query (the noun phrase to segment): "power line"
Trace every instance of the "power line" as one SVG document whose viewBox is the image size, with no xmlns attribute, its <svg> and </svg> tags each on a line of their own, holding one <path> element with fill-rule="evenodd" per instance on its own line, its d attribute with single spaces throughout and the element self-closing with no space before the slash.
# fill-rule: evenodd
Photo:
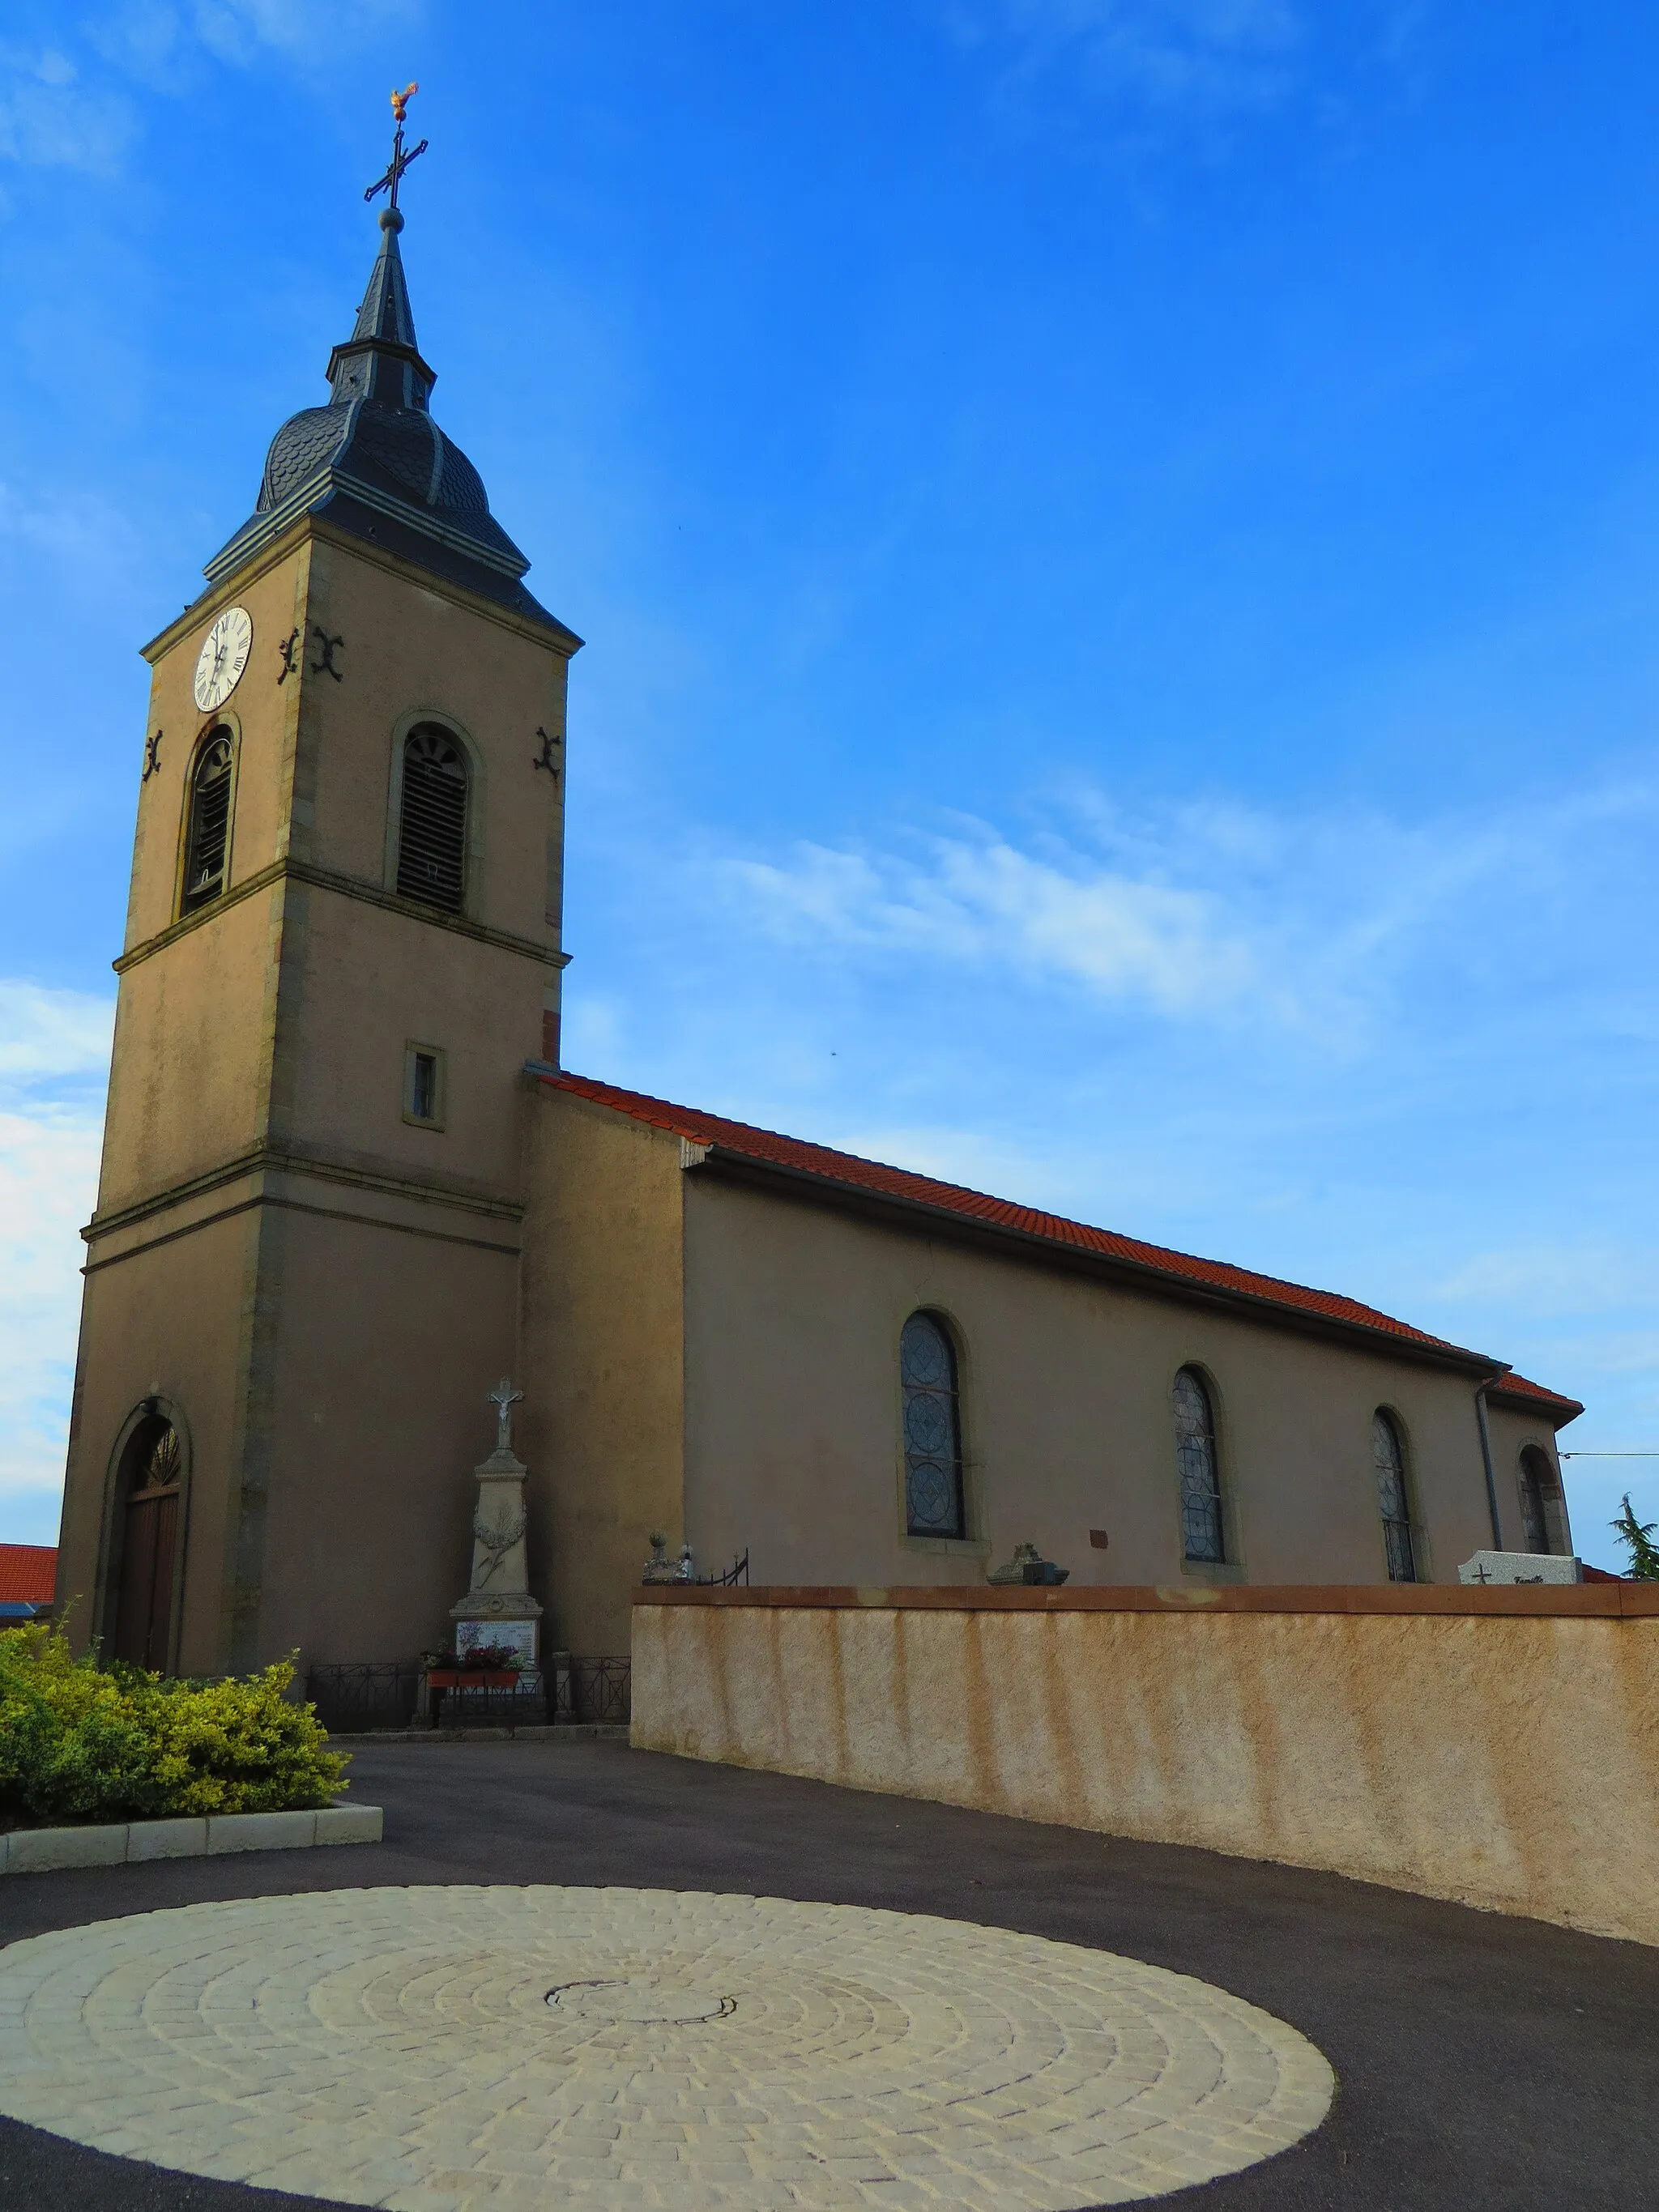
<svg viewBox="0 0 1659 2212">
<path fill-rule="evenodd" d="M 1559 1452 L 1558 1456 L 1564 1459 L 1589 1456 L 1642 1457 L 1659 1458 L 1659 1449 L 1644 1450 L 1630 1450 L 1601 1451 L 1580 1449 Z"/>
</svg>

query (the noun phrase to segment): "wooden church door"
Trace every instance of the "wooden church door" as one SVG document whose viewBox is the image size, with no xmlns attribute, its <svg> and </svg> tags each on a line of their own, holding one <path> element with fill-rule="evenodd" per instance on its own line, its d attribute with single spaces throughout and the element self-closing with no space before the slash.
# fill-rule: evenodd
<svg viewBox="0 0 1659 2212">
<path fill-rule="evenodd" d="M 180 1455 L 178 1436 L 171 1425 L 164 1425 L 147 1440 L 139 1438 L 126 1486 L 113 1656 L 153 1672 L 165 1672 L 167 1664 L 179 1520 Z"/>
</svg>

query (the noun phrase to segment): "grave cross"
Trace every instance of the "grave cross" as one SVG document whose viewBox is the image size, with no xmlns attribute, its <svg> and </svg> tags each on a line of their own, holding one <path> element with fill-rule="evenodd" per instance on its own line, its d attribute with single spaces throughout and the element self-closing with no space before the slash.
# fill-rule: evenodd
<svg viewBox="0 0 1659 2212">
<path fill-rule="evenodd" d="M 399 182 L 407 167 L 427 149 L 428 141 L 424 139 L 405 154 L 404 143 L 404 125 L 408 100 L 418 90 L 418 84 L 413 82 L 401 93 L 394 90 L 390 97 L 396 123 L 392 158 L 385 174 L 365 190 L 364 201 L 370 201 L 381 191 L 389 191 L 391 210 L 397 210 Z"/>
<path fill-rule="evenodd" d="M 497 1450 L 511 1452 L 511 1409 L 513 1405 L 522 1401 L 524 1393 L 513 1389 L 508 1377 L 503 1376 L 495 1390 L 487 1395 L 488 1401 L 496 1406 L 498 1420 Z"/>
</svg>

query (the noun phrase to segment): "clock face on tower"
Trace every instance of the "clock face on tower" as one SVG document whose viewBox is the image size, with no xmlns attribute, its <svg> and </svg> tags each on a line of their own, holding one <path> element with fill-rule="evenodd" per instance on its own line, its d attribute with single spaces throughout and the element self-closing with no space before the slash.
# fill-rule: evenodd
<svg viewBox="0 0 1659 2212">
<path fill-rule="evenodd" d="M 244 608 L 237 606 L 226 610 L 217 618 L 205 638 L 196 665 L 193 687 L 198 708 L 207 712 L 221 705 L 232 693 L 245 670 L 251 649 L 252 631 L 251 618 Z"/>
</svg>

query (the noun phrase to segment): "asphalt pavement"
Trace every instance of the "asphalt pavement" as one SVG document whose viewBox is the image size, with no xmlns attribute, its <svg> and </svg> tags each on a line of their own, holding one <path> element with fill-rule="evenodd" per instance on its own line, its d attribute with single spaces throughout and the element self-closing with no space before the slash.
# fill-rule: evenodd
<svg viewBox="0 0 1659 2212">
<path fill-rule="evenodd" d="M 735 1892 L 941 1914 L 1123 1953 L 1220 1985 L 1291 2022 L 1319 2045 L 1339 2075 L 1338 2095 L 1325 2124 L 1297 2147 L 1245 2172 L 1156 2201 L 1211 2212 L 1418 2212 L 1420 2207 L 1471 2212 L 1653 2212 L 1659 2204 L 1659 1950 L 1444 1905 L 1329 1876 L 635 1752 L 622 1742 L 371 1743 L 355 1749 L 353 1796 L 386 1808 L 384 1844 L 0 1878 L 0 1943 L 58 1927 L 213 1899 L 397 1884 L 559 1882 Z M 172 2173 L 0 2120 L 0 2206 L 104 2212 L 269 2212 L 320 2202 Z"/>
</svg>

